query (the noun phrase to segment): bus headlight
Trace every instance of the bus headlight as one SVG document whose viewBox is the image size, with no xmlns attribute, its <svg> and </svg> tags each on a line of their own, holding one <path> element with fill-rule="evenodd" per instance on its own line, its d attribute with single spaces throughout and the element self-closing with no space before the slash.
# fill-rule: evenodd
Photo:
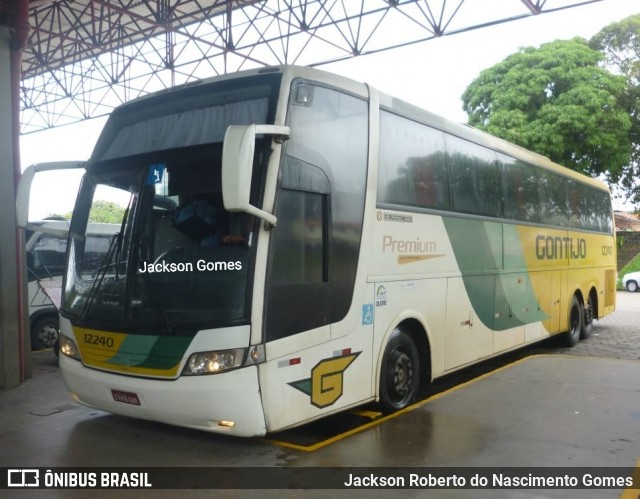
<svg viewBox="0 0 640 499">
<path fill-rule="evenodd" d="M 243 364 L 245 349 L 234 349 L 230 350 L 194 353 L 189 358 L 183 371 L 183 375 L 194 375 L 213 374 L 239 367 Z"/>
<path fill-rule="evenodd" d="M 70 338 L 62 334 L 59 334 L 59 352 L 67 356 L 76 360 L 80 360 L 80 357 L 78 349 L 74 341 Z"/>
</svg>

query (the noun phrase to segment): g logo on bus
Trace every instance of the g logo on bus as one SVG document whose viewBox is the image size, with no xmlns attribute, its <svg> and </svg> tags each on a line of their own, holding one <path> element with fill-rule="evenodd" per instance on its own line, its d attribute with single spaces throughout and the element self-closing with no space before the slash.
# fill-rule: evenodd
<svg viewBox="0 0 640 499">
<path fill-rule="evenodd" d="M 322 360 L 312 369 L 310 378 L 300 380 L 289 383 L 289 385 L 310 396 L 311 400 L 311 404 L 319 408 L 324 408 L 332 405 L 343 395 L 343 382 L 344 372 L 359 355 L 361 352 L 349 354 Z"/>
</svg>

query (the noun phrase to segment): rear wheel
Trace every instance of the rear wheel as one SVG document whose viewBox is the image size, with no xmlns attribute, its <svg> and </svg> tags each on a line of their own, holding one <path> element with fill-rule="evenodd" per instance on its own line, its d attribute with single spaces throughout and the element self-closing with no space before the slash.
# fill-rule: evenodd
<svg viewBox="0 0 640 499">
<path fill-rule="evenodd" d="M 638 289 L 638 283 L 635 281 L 628 281 L 626 285 L 627 290 L 630 292 L 636 292 Z"/>
<path fill-rule="evenodd" d="M 416 400 L 420 386 L 420 370 L 419 353 L 411 337 L 401 329 L 397 329 L 392 335 L 385 349 L 381 367 L 380 384 L 380 405 L 383 412 L 388 413 L 394 412 L 407 406 Z"/>
<path fill-rule="evenodd" d="M 565 339 L 567 346 L 572 347 L 576 345 L 580 339 L 582 326 L 583 326 L 583 309 L 577 297 L 574 294 L 569 309 L 569 328 L 565 335 Z"/>
<path fill-rule="evenodd" d="M 580 339 L 588 339 L 591 335 L 593 331 L 593 321 L 595 316 L 594 303 L 590 295 L 587 301 L 586 305 L 583 309 L 583 320 L 581 329 L 580 334 Z"/>
</svg>

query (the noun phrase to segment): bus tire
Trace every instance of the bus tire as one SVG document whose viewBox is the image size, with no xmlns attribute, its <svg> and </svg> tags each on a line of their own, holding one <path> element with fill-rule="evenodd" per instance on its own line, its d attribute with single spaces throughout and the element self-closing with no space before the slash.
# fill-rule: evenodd
<svg viewBox="0 0 640 499">
<path fill-rule="evenodd" d="M 406 407 L 416 400 L 420 387 L 420 367 L 419 354 L 414 342 L 410 335 L 400 329 L 395 329 L 385 349 L 381 365 L 379 402 L 383 413 L 391 413 Z"/>
<path fill-rule="evenodd" d="M 58 339 L 59 327 L 59 321 L 57 317 L 52 315 L 46 315 L 36 320 L 31 326 L 31 341 L 32 349 L 37 350 L 53 348 Z"/>
<path fill-rule="evenodd" d="M 583 319 L 581 328 L 580 333 L 580 339 L 588 339 L 592 335 L 593 329 L 593 321 L 595 316 L 594 309 L 594 300 L 592 300 L 591 294 L 590 294 L 586 304 L 583 308 Z"/>
<path fill-rule="evenodd" d="M 582 326 L 583 326 L 583 309 L 576 295 L 573 295 L 569 309 L 568 325 L 568 329 L 565 334 L 565 342 L 568 347 L 572 347 L 576 345 L 580 339 Z"/>
</svg>

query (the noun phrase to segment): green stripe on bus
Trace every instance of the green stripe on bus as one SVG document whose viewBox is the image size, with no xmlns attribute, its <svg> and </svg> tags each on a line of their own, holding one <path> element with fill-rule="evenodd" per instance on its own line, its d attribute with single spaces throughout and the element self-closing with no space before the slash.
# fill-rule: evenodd
<svg viewBox="0 0 640 499">
<path fill-rule="evenodd" d="M 189 336 L 185 337 L 167 336 L 163 336 L 158 338 L 145 362 L 139 366 L 152 369 L 168 369 L 177 365 L 181 360 L 185 352 L 192 341 L 193 337 Z"/>
<path fill-rule="evenodd" d="M 519 238 L 515 226 L 493 222 L 480 222 L 476 220 L 445 217 L 443 220 L 460 270 L 466 291 L 475 313 L 485 326 L 492 330 L 500 331 L 547 319 L 547 315 L 541 310 L 528 273 Z M 502 259 L 503 252 L 508 255 L 511 267 L 520 271 L 505 271 Z"/>
<path fill-rule="evenodd" d="M 131 366 L 150 369 L 158 369 L 160 370 L 174 368 L 181 360 L 193 337 L 128 335 L 117 352 L 107 363 L 115 365 Z"/>
</svg>

